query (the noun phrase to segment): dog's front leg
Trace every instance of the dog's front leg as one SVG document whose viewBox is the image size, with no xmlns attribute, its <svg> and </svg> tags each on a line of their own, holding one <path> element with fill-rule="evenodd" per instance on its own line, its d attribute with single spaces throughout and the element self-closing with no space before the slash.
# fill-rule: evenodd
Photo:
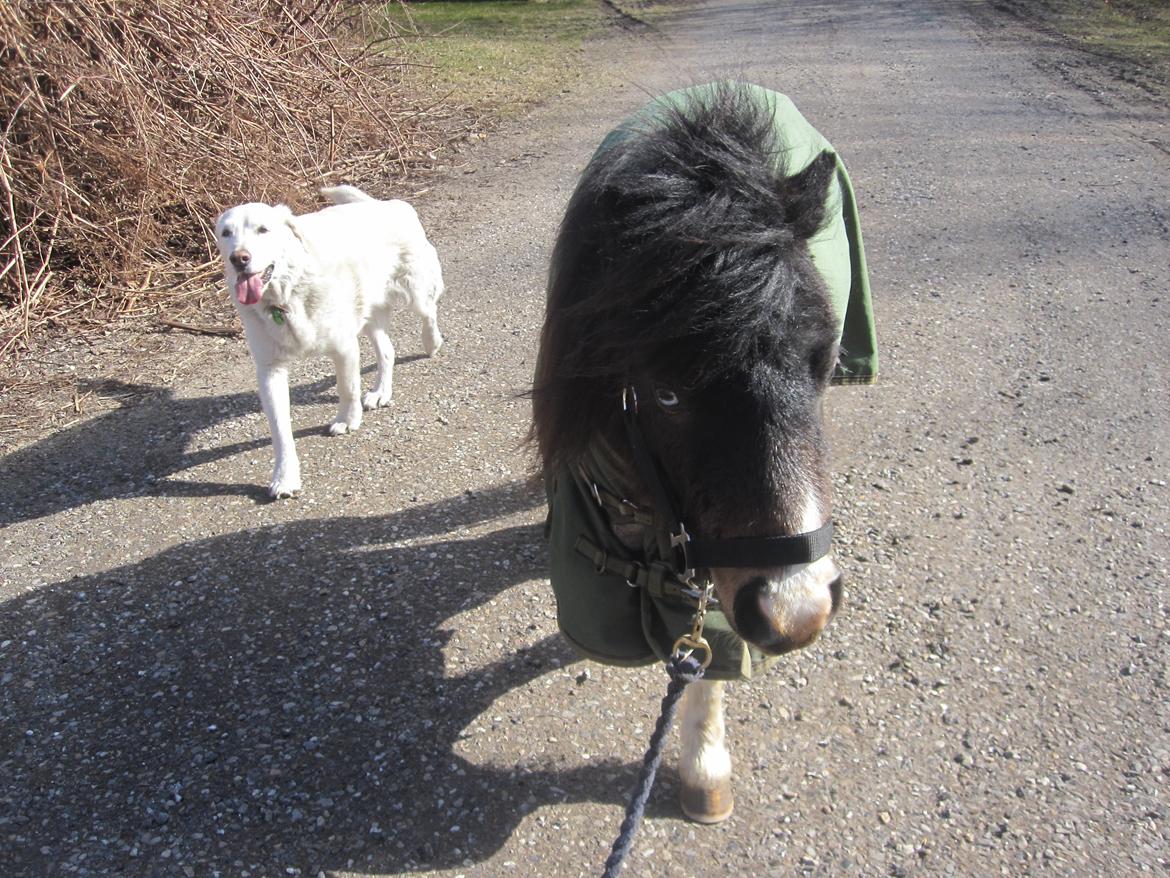
<svg viewBox="0 0 1170 878">
<path fill-rule="evenodd" d="M 293 496 L 300 492 L 302 487 L 299 461 L 295 449 L 291 421 L 288 375 L 286 368 L 269 365 L 264 366 L 257 364 L 257 373 L 259 393 L 263 409 L 268 419 L 273 442 L 275 461 L 269 492 L 273 498 L 279 499 Z"/>
<path fill-rule="evenodd" d="M 339 405 L 337 417 L 329 429 L 330 435 L 338 435 L 357 430 L 360 426 L 362 419 L 362 407 L 360 397 L 360 348 L 356 335 L 351 338 L 351 344 L 340 346 L 332 355 L 336 370 Z"/>
</svg>

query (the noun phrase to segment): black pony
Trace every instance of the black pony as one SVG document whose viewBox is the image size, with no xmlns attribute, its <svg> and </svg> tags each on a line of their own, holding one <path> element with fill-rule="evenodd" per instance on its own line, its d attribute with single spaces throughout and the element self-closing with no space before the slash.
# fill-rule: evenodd
<svg viewBox="0 0 1170 878">
<path fill-rule="evenodd" d="M 862 357 L 838 362 L 845 312 L 857 312 L 872 341 L 864 263 L 847 176 L 834 151 L 783 96 L 743 84 L 718 84 L 679 91 L 658 100 L 606 138 L 586 169 L 566 211 L 552 258 L 545 320 L 533 391 L 533 429 L 549 494 L 552 577 L 562 630 L 586 655 L 626 665 L 664 657 L 688 627 L 702 584 L 712 581 L 719 610 L 707 619 L 715 660 L 708 680 L 746 678 L 776 655 L 812 643 L 832 615 L 841 597 L 840 573 L 828 555 L 831 498 L 820 402 L 834 375 L 867 381 L 874 365 L 862 331 Z M 730 760 L 722 740 L 721 682 L 689 688 L 683 708 L 682 807 L 694 819 L 713 823 L 731 812 Z"/>
</svg>

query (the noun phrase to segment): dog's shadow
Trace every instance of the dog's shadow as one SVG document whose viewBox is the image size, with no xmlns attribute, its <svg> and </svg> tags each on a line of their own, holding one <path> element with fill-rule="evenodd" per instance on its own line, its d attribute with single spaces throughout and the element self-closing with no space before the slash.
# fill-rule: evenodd
<svg viewBox="0 0 1170 878">
<path fill-rule="evenodd" d="M 196 449 L 191 446 L 198 433 L 241 416 L 261 412 L 256 391 L 190 399 L 177 399 L 169 388 L 103 380 L 79 384 L 79 391 L 120 401 L 118 407 L 77 425 L 65 429 L 0 458 L 0 526 L 43 517 L 100 500 L 144 496 L 203 496 L 242 495 L 264 503 L 270 499 L 265 485 L 196 482 L 170 478 L 183 471 L 272 444 L 265 421 L 262 438 Z M 292 408 L 336 402 L 335 379 L 331 376 L 290 388 Z M 327 424 L 295 430 L 296 439 L 326 433 Z M 400 366 L 424 357 L 411 355 L 396 359 Z"/>
<path fill-rule="evenodd" d="M 535 525 L 492 526 L 491 522 L 542 502 L 530 486 L 518 482 L 381 517 L 299 521 L 184 544 L 124 568 L 50 584 L 0 606 L 0 769 L 1 861 L 11 864 L 10 874 L 53 874 L 83 865 L 89 874 L 270 874 L 338 869 L 389 872 L 455 867 L 497 852 L 529 810 L 544 804 L 580 800 L 619 803 L 637 769 L 602 761 L 560 770 L 541 764 L 527 736 L 541 709 L 572 715 L 580 685 L 565 667 L 576 660 L 556 636 L 533 633 L 532 604 L 509 591 L 545 574 L 541 531 Z M 554 708 L 492 706 L 507 692 L 552 672 Z M 490 602 L 489 631 L 455 634 L 465 615 Z M 474 528 L 481 536 L 449 537 Z M 472 616 L 483 630 L 483 611 Z"/>
</svg>

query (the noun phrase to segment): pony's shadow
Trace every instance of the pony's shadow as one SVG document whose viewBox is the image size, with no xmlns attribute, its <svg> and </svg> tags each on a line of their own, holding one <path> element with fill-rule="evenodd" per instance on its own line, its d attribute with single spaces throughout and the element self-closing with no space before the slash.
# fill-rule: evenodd
<svg viewBox="0 0 1170 878">
<path fill-rule="evenodd" d="M 0 458 L 0 527 L 46 516 L 100 500 L 142 496 L 217 496 L 237 493 L 265 503 L 269 498 L 264 486 L 257 484 L 210 484 L 169 478 L 182 471 L 271 444 L 265 423 L 263 438 L 193 449 L 192 440 L 199 431 L 247 414 L 261 411 L 256 391 L 190 399 L 177 399 L 169 388 L 107 380 L 80 383 L 79 391 L 121 401 L 119 407 Z M 295 420 L 297 407 L 336 401 L 335 379 L 331 376 L 291 388 L 290 394 Z M 295 430 L 295 438 L 324 433 L 326 424 Z M 395 362 L 400 365 L 421 358 L 406 355 Z"/>
<path fill-rule="evenodd" d="M 502 695 L 576 659 L 555 636 L 535 638 L 517 600 L 508 610 L 507 589 L 543 575 L 546 559 L 538 526 L 506 526 L 469 539 L 442 537 L 539 504 L 531 485 L 517 482 L 380 517 L 300 521 L 187 543 L 116 570 L 51 584 L 0 606 L 0 820 L 0 860 L 5 874 L 53 874 L 83 865 L 89 874 L 230 874 L 347 869 L 390 872 L 451 867 L 492 855 L 533 807 L 561 801 L 620 801 L 635 768 L 603 762 L 559 772 L 536 764 L 515 742 L 526 732 L 522 712 L 496 718 L 489 709 Z M 454 672 L 445 653 L 459 616 L 495 599 L 491 638 L 470 633 L 457 643 Z M 483 764 L 461 756 L 470 737 Z M 500 626 L 515 633 L 500 646 Z"/>
</svg>

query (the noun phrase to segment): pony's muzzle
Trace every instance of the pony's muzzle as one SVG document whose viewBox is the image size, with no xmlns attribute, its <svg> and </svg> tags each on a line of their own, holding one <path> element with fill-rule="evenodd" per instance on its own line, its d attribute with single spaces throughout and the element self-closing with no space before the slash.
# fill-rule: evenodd
<svg viewBox="0 0 1170 878">
<path fill-rule="evenodd" d="M 755 575 L 739 586 L 733 602 L 733 619 L 735 627 L 741 636 L 769 654 L 778 655 L 808 646 L 816 640 L 839 606 L 843 589 L 840 571 L 830 559 L 824 558 L 782 579 L 771 579 L 765 575 Z"/>
</svg>

